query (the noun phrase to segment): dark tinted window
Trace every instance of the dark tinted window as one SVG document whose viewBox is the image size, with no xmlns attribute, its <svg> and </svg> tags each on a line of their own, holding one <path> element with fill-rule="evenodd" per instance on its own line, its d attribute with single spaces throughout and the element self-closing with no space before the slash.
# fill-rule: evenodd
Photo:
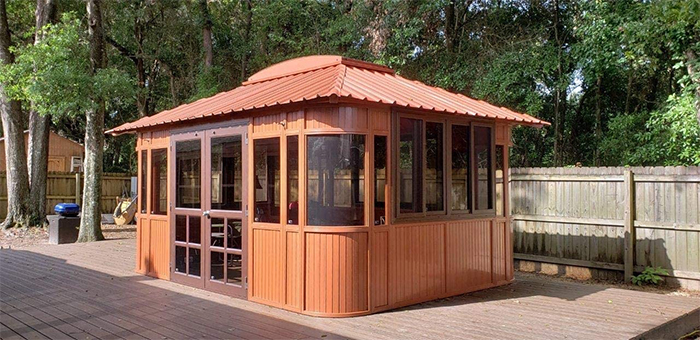
<svg viewBox="0 0 700 340">
<path fill-rule="evenodd" d="M 183 208 L 200 208 L 201 196 L 201 166 L 200 162 L 201 156 L 201 145 L 200 140 L 193 140 L 189 141 L 176 142 L 176 206 Z"/>
<path fill-rule="evenodd" d="M 470 126 L 453 125 L 451 139 L 452 144 L 451 165 L 452 163 L 451 208 L 454 210 L 471 210 L 469 166 L 470 162 Z"/>
<path fill-rule="evenodd" d="M 443 171 L 444 166 L 443 159 L 443 123 L 426 122 L 426 141 L 425 145 L 426 151 L 425 198 L 427 211 L 440 211 L 444 210 L 443 197 L 443 180 L 444 176 Z"/>
<path fill-rule="evenodd" d="M 298 225 L 299 203 L 299 136 L 287 136 L 287 184 L 288 224 L 293 225 Z"/>
<path fill-rule="evenodd" d="M 241 135 L 230 136 L 214 138 L 211 139 L 211 209 L 226 210 L 235 210 L 240 211 L 242 204 L 242 150 Z"/>
<path fill-rule="evenodd" d="M 148 165 L 147 160 L 147 150 L 141 150 L 141 163 L 140 186 L 140 191 L 138 200 L 140 201 L 141 213 L 146 213 L 147 211 L 147 169 Z"/>
<path fill-rule="evenodd" d="M 254 193 L 255 203 L 254 220 L 257 222 L 280 223 L 280 138 L 269 138 L 267 139 L 259 139 L 254 141 L 254 160 L 255 176 L 254 181 L 255 189 Z"/>
<path fill-rule="evenodd" d="M 364 225 L 364 171 L 365 135 L 326 135 L 322 136 L 308 136 L 307 188 L 308 196 L 308 224 L 315 226 L 337 226 Z"/>
<path fill-rule="evenodd" d="M 496 168 L 495 166 L 496 174 L 496 205 L 495 207 L 497 216 L 504 216 L 505 202 L 504 174 L 505 168 L 504 169 L 505 155 L 505 147 L 502 145 L 496 145 L 496 152 L 495 156 L 496 160 Z"/>
<path fill-rule="evenodd" d="M 398 180 L 400 213 L 423 212 L 423 190 L 422 186 L 423 176 L 423 134 L 422 121 L 420 120 L 405 118 L 400 118 L 400 125 L 399 152 L 399 176 Z"/>
<path fill-rule="evenodd" d="M 385 192 L 387 177 L 387 136 L 374 136 L 374 188 L 375 192 L 374 209 L 374 225 L 381 225 L 386 224 L 386 190 Z"/>
<path fill-rule="evenodd" d="M 487 127 L 480 127 L 474 127 L 474 149 L 476 174 L 475 183 L 475 201 L 477 210 L 493 209 L 493 182 L 492 143 L 491 128 Z"/>
<path fill-rule="evenodd" d="M 151 171 L 151 205 L 152 213 L 155 214 L 163 215 L 167 214 L 167 149 L 156 149 L 151 151 L 151 164 L 152 162 Z"/>
</svg>

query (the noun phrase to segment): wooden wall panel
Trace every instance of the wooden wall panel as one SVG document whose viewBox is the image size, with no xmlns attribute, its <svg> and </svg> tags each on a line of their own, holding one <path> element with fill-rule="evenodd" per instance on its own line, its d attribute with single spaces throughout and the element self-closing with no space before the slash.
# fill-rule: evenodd
<svg viewBox="0 0 700 340">
<path fill-rule="evenodd" d="M 252 265 L 253 269 L 252 284 L 252 296 L 257 299 L 272 303 L 276 305 L 280 305 L 284 304 L 284 294 L 283 279 L 285 274 L 281 242 L 281 234 L 279 230 L 257 229 L 253 229 L 253 258 Z"/>
<path fill-rule="evenodd" d="M 493 283 L 496 283 L 505 281 L 507 277 L 507 262 L 506 258 L 507 254 L 506 247 L 506 223 L 503 221 L 498 221 L 494 220 L 492 224 L 492 268 L 493 272 L 492 277 Z"/>
<path fill-rule="evenodd" d="M 430 223 L 417 225 L 395 225 L 393 246 L 390 251 L 392 258 L 390 292 L 390 302 L 395 303 L 421 301 L 444 294 L 445 290 L 445 269 L 444 265 L 445 245 L 444 223 Z"/>
<path fill-rule="evenodd" d="M 368 109 L 342 106 L 340 107 L 320 107 L 310 108 L 306 110 L 306 130 L 326 130 L 341 129 L 344 131 L 366 131 L 368 127 Z"/>
<path fill-rule="evenodd" d="M 447 286 L 449 292 L 458 293 L 473 290 L 490 285 L 491 281 L 491 239 L 490 234 L 491 220 L 474 220 L 448 223 L 446 229 L 446 258 Z"/>
<path fill-rule="evenodd" d="M 372 124 L 372 127 L 375 132 L 379 132 L 388 133 L 390 130 L 390 110 L 377 108 L 369 109 L 369 117 Z"/>
<path fill-rule="evenodd" d="M 389 265 L 388 263 L 389 231 L 387 231 L 373 233 L 372 246 L 371 244 L 372 273 L 371 277 L 372 281 L 372 299 L 374 307 L 381 307 L 388 304 L 388 279 L 389 281 L 388 272 Z"/>
<path fill-rule="evenodd" d="M 304 111 L 302 110 L 298 110 L 300 111 L 296 111 L 287 113 L 287 125 L 286 129 L 289 131 L 290 130 L 298 131 L 303 129 L 304 123 Z"/>
<path fill-rule="evenodd" d="M 286 232 L 286 293 L 285 304 L 294 309 L 301 309 L 302 305 L 302 277 L 301 254 L 301 238 L 299 232 Z"/>
<path fill-rule="evenodd" d="M 149 247 L 148 265 L 149 271 L 147 275 L 163 279 L 169 279 L 170 275 L 170 230 L 168 221 L 165 217 L 162 219 L 155 219 L 153 218 L 150 220 L 149 237 L 150 242 Z"/>
<path fill-rule="evenodd" d="M 348 314 L 368 311 L 368 234 L 364 232 L 356 233 L 340 233 L 336 234 L 324 233 L 306 233 L 306 264 L 305 311 L 310 313 L 329 314 Z"/>
<path fill-rule="evenodd" d="M 147 274 L 148 270 L 149 242 L 149 229 L 148 225 L 149 223 L 148 219 L 144 218 L 137 218 L 137 238 L 136 261 L 136 272 L 143 274 Z"/>
<path fill-rule="evenodd" d="M 281 123 L 286 117 L 286 113 L 282 113 L 280 114 L 275 114 L 256 117 L 253 120 L 253 133 L 258 133 L 262 134 L 269 133 L 281 132 L 284 128 Z"/>
</svg>

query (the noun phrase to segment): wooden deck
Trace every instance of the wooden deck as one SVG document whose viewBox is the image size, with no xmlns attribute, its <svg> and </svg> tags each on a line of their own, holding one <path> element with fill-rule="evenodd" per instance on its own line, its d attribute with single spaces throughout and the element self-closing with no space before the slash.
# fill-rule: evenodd
<svg viewBox="0 0 700 340">
<path fill-rule="evenodd" d="M 125 239 L 88 244 L 49 246 L 45 245 L 15 250 L 0 250 L 0 339 L 129 338 L 177 339 L 188 338 L 239 338 L 330 339 L 463 338 L 476 339 L 499 338 L 537 339 L 549 338 L 586 339 L 594 338 L 627 339 L 699 307 L 700 299 L 626 290 L 596 285 L 565 282 L 528 275 L 516 275 L 516 282 L 510 285 L 448 299 L 426 303 L 399 310 L 361 317 L 340 319 L 324 319 L 305 316 L 257 304 L 134 274 L 135 240 Z"/>
</svg>

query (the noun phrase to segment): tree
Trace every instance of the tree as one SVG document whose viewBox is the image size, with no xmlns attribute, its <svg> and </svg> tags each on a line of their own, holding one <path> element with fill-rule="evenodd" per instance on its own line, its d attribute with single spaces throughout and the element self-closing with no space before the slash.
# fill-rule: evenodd
<svg viewBox="0 0 700 340">
<path fill-rule="evenodd" d="M 29 196 L 29 206 L 31 219 L 33 225 L 41 225 L 45 215 L 49 141 L 50 123 L 50 114 L 41 115 L 36 109 L 30 109 L 29 113 L 28 160 L 30 193 Z M 44 34 L 44 26 L 50 23 L 55 24 L 57 20 L 57 10 L 55 0 L 37 0 L 36 15 L 35 44 L 39 44 Z"/>
<path fill-rule="evenodd" d="M 101 209 L 104 136 L 104 120 L 106 111 L 104 98 L 97 97 L 93 99 L 95 105 L 89 108 L 86 112 L 85 153 L 84 168 L 85 176 L 82 203 L 83 202 L 81 223 L 77 242 L 99 241 L 104 239 L 101 228 Z M 90 71 L 93 76 L 106 67 L 105 41 L 102 23 L 101 0 L 87 0 L 89 47 Z"/>
<path fill-rule="evenodd" d="M 29 187 L 27 171 L 27 161 L 24 143 L 23 122 L 24 116 L 21 109 L 20 102 L 6 95 L 5 82 L 0 82 L 0 113 L 5 139 L 6 173 L 8 204 L 6 220 L 1 224 L 3 229 L 11 227 L 29 225 L 29 216 L 28 197 Z M 12 45 L 5 0 L 0 0 L 0 62 L 5 66 L 14 64 L 14 55 L 9 51 Z"/>
</svg>

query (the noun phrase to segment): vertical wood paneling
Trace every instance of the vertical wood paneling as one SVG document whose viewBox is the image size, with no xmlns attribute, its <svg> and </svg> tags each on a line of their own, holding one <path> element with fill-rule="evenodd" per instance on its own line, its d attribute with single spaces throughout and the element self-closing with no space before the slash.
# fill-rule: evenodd
<svg viewBox="0 0 700 340">
<path fill-rule="evenodd" d="M 300 130 L 303 128 L 304 118 L 304 111 L 302 110 L 298 110 L 300 111 L 296 111 L 287 113 L 287 125 L 286 129 L 289 130 Z"/>
<path fill-rule="evenodd" d="M 331 314 L 344 314 L 368 311 L 368 234 L 363 232 L 356 233 L 340 233 L 336 234 L 322 233 L 306 233 L 306 264 L 305 311 L 314 313 Z"/>
<path fill-rule="evenodd" d="M 487 286 L 491 283 L 492 252 L 491 247 L 491 220 L 476 220 L 474 221 L 461 221 L 448 223 L 446 229 L 446 260 L 447 286 L 449 292 L 462 292 L 476 289 Z"/>
<path fill-rule="evenodd" d="M 506 223 L 502 221 L 498 221 L 494 220 L 492 224 L 492 268 L 493 272 L 492 276 L 493 284 L 507 280 L 507 258 L 508 254 L 507 250 L 507 238 L 506 240 L 507 227 Z"/>
<path fill-rule="evenodd" d="M 268 301 L 280 305 L 285 303 L 284 294 L 283 279 L 285 274 L 283 260 L 284 258 L 280 252 L 281 246 L 281 234 L 279 230 L 257 229 L 253 229 L 253 289 L 252 294 L 257 299 Z"/>
<path fill-rule="evenodd" d="M 286 232 L 286 291 L 285 304 L 295 309 L 300 309 L 302 300 L 301 295 L 302 274 L 301 259 L 301 246 L 300 237 L 298 232 Z"/>
<path fill-rule="evenodd" d="M 138 218 L 137 223 L 137 238 L 136 261 L 136 271 L 143 274 L 147 274 L 148 270 L 149 242 L 149 222 L 147 218 Z"/>
<path fill-rule="evenodd" d="M 285 128 L 279 123 L 283 122 L 286 117 L 286 113 L 282 113 L 280 114 L 274 114 L 262 116 L 255 117 L 253 120 L 253 133 L 272 133 L 281 131 Z"/>
<path fill-rule="evenodd" d="M 370 108 L 369 111 L 369 118 L 371 122 L 373 130 L 376 132 L 387 133 L 390 131 L 390 110 L 377 108 Z"/>
<path fill-rule="evenodd" d="M 388 284 L 389 280 L 388 276 L 389 260 L 388 254 L 389 240 L 389 232 L 377 232 L 373 234 L 371 251 L 372 261 L 372 298 L 374 307 L 379 307 L 387 305 L 389 303 L 388 296 Z"/>
<path fill-rule="evenodd" d="M 365 131 L 368 127 L 368 109 L 364 108 L 342 106 L 340 107 L 320 107 L 308 108 L 306 111 L 306 129 L 311 130 L 317 130 L 340 129 L 347 131 Z"/>
<path fill-rule="evenodd" d="M 150 235 L 149 237 L 150 243 L 148 260 L 149 264 L 149 271 L 148 275 L 163 279 L 168 279 L 170 274 L 170 269 L 169 265 L 170 261 L 170 230 L 168 220 L 164 218 L 162 219 L 152 219 L 150 221 Z"/>
<path fill-rule="evenodd" d="M 403 226 L 395 226 L 394 235 L 394 247 L 391 251 L 392 261 L 392 271 L 390 287 L 390 302 L 395 303 L 423 300 L 430 297 L 439 296 L 445 292 L 445 275 L 444 259 L 445 251 L 444 224 L 440 223 Z"/>
</svg>

